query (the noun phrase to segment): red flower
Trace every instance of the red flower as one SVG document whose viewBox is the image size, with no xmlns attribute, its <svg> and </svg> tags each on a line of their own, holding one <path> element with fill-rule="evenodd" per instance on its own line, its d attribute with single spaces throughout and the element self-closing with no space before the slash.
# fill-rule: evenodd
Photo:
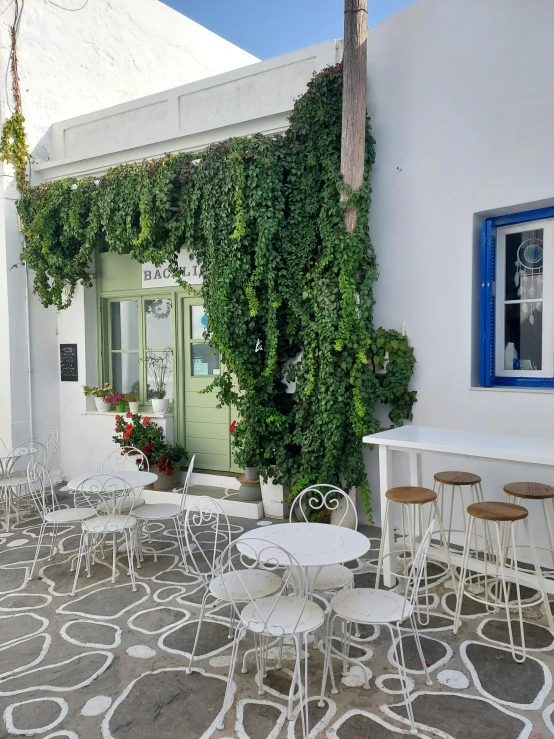
<svg viewBox="0 0 554 739">
<path fill-rule="evenodd" d="M 116 422 L 117 421 L 121 420 L 121 415 L 116 415 L 115 418 Z"/>
<path fill-rule="evenodd" d="M 237 425 L 237 421 L 235 420 L 234 420 L 229 427 L 229 433 L 232 433 L 235 429 Z"/>
<path fill-rule="evenodd" d="M 118 427 L 117 427 L 114 429 L 117 434 L 119 431 Z"/>
<path fill-rule="evenodd" d="M 129 411 L 128 413 L 127 411 L 126 417 L 128 418 L 132 418 L 133 414 Z"/>
<path fill-rule="evenodd" d="M 150 421 L 150 417 L 145 416 L 143 419 L 143 424 L 147 426 Z"/>
<path fill-rule="evenodd" d="M 130 433 L 133 429 L 133 428 L 132 424 L 127 424 L 125 427 L 125 431 Z"/>
<path fill-rule="evenodd" d="M 132 432 L 128 431 L 124 433 L 124 438 L 125 440 L 129 440 Z"/>
</svg>

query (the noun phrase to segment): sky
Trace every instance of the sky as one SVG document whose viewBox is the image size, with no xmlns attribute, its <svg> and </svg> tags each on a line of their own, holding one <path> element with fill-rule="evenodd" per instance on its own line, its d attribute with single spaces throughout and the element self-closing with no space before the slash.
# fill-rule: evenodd
<svg viewBox="0 0 554 739">
<path fill-rule="evenodd" d="M 343 22 L 344 0 L 162 0 L 166 4 L 261 59 L 266 59 L 327 40 L 343 37 Z M 390 15 L 416 0 L 368 0 L 368 25 L 374 26 Z"/>
</svg>

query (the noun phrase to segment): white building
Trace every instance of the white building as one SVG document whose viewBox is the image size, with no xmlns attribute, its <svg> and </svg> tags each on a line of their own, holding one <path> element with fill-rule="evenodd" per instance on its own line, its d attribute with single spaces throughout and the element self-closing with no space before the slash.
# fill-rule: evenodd
<svg viewBox="0 0 554 739">
<path fill-rule="evenodd" d="M 530 323 L 519 303 L 531 295 L 497 296 L 497 309 L 505 299 L 512 301 L 506 326 L 500 319 L 494 328 L 498 345 L 492 374 L 482 363 L 481 350 L 493 327 L 482 324 L 481 229 L 485 219 L 554 207 L 552 116 L 554 112 L 554 50 L 549 35 L 554 23 L 554 6 L 550 0 L 420 0 L 368 32 L 368 105 L 377 146 L 370 228 L 380 265 L 375 323 L 400 330 L 404 326 L 416 353 L 417 365 L 413 386 L 418 392 L 414 424 L 536 437 L 554 438 L 554 368 L 553 309 L 554 211 L 537 213 L 545 223 L 521 226 L 515 250 L 523 241 L 541 238 L 544 256 L 543 307 L 534 309 L 534 321 Z M 85 113 L 74 82 L 66 104 L 48 110 L 42 133 L 31 123 L 30 130 L 50 136 L 49 155 L 33 167 L 35 181 L 102 172 L 114 164 L 156 156 L 168 151 L 192 150 L 233 135 L 284 130 L 295 97 L 301 94 L 313 72 L 340 59 L 342 43 L 334 41 L 231 71 L 203 79 L 172 87 L 178 80 L 168 80 L 167 90 L 150 95 L 153 82 L 127 81 L 132 101 Z M 98 381 L 97 300 L 117 295 L 133 296 L 133 289 L 103 284 L 98 291 L 79 289 L 70 309 L 58 314 L 31 301 L 31 353 L 35 434 L 39 436 L 55 425 L 62 430 L 61 467 L 65 473 L 81 471 L 86 456 L 97 458 L 109 442 L 112 420 L 89 413 L 79 385 Z M 10 365 L 3 365 L 2 432 L 11 439 L 28 433 L 23 270 L 4 274 L 0 295 L 5 312 L 10 303 L 10 325 L 2 324 L 4 347 L 9 347 Z M 434 458 L 424 459 L 424 484 L 431 485 L 433 471 L 459 466 L 482 475 L 487 498 L 502 498 L 502 484 L 516 479 L 552 482 L 549 469 L 508 463 Z M 59 343 L 78 344 L 80 383 L 59 383 Z M 203 448 L 198 429 L 190 432 L 215 471 L 228 438 L 221 436 L 221 446 Z M 14 263 L 19 247 L 13 224 L 2 249 L 2 264 Z M 110 104 L 124 93 L 119 88 L 100 100 L 95 86 L 88 109 Z M 369 483 L 378 489 L 377 457 L 367 451 Z M 227 69 L 253 61 L 230 46 Z M 506 367 L 506 344 L 517 344 L 517 363 Z M 139 266 L 130 279 L 144 300 Z M 31 108 L 43 96 L 29 95 L 29 117 L 42 117 Z M 154 16 L 160 7 L 152 0 L 140 4 Z M 213 439 L 226 418 L 213 418 Z M 394 482 L 401 483 L 405 470 L 397 464 Z M 25 40 L 21 41 L 20 63 L 24 77 Z M 541 522 L 532 510 L 531 521 L 539 530 Z M 498 230 L 498 244 L 507 234 Z M 535 215 L 519 218 L 528 224 Z"/>
</svg>

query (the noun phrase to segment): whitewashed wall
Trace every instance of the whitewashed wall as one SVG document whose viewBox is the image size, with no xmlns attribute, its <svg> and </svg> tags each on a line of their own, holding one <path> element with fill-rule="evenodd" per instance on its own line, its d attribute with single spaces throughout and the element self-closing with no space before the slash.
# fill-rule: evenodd
<svg viewBox="0 0 554 739">
<path fill-rule="evenodd" d="M 554 391 L 477 388 L 478 352 L 479 263 L 477 226 L 485 215 L 523 210 L 554 203 L 554 138 L 551 131 L 554 118 L 554 46 L 550 37 L 554 22 L 554 4 L 549 0 L 421 0 L 369 32 L 368 103 L 377 144 L 370 229 L 379 259 L 380 275 L 376 288 L 376 324 L 400 329 L 404 322 L 418 359 L 414 385 L 419 394 L 413 417 L 416 424 L 523 436 L 554 438 Z M 501 499 L 505 481 L 534 480 L 554 484 L 554 470 L 529 466 L 424 455 L 424 484 L 431 485 L 434 471 L 461 468 L 482 474 L 486 497 Z M 367 454 L 367 465 L 373 489 L 378 492 L 377 453 Z M 543 532 L 538 511 L 532 505 L 531 522 L 538 533 Z M 408 481 L 397 459 L 395 484 Z M 373 497 L 379 515 L 377 495 Z"/>
<path fill-rule="evenodd" d="M 51 160 L 51 126 L 55 121 L 91 111 L 256 62 L 256 58 L 159 2 L 152 0 L 95 0 L 78 12 L 65 11 L 47 0 L 35 0 L 25 3 L 18 39 L 18 54 L 23 106 L 29 143 L 34 163 Z M 1 356 L 0 361 L 0 435 L 8 445 L 29 436 L 30 428 L 25 313 L 25 277 L 23 269 L 9 270 L 19 257 L 20 242 L 15 205 L 17 196 L 10 168 L 0 164 L 0 309 L 3 319 L 0 323 Z M 44 310 L 33 297 L 31 301 L 31 330 L 35 436 L 42 439 L 50 428 L 60 428 L 69 401 L 77 411 L 84 411 L 84 399 L 74 387 L 67 397 L 60 396 L 57 315 L 54 309 Z M 9 0 L 0 0 L 0 78 L 5 81 L 9 50 L 9 28 L 13 21 L 14 6 Z M 11 115 L 3 82 L 0 103 L 0 125 Z M 62 429 L 62 453 L 71 456 L 71 449 Z M 89 382 L 97 379 L 90 373 Z M 79 336 L 67 340 L 81 341 Z"/>
</svg>

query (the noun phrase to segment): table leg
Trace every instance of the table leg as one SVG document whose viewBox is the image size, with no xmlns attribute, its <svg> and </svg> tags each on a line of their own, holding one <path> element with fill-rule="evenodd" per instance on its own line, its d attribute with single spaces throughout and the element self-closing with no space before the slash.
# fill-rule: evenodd
<svg viewBox="0 0 554 739">
<path fill-rule="evenodd" d="M 392 470 L 392 452 L 388 446 L 384 445 L 379 445 L 379 452 L 380 494 L 381 512 L 381 517 L 382 523 L 385 514 L 387 498 L 386 493 L 389 488 L 390 474 Z M 382 533 L 383 539 L 383 552 L 384 558 L 391 553 L 393 545 L 394 533 L 392 520 L 389 520 L 387 531 Z M 390 572 L 383 570 L 383 584 L 387 587 L 392 587 L 395 583 L 395 579 Z M 389 561 L 389 558 L 383 561 Z"/>
</svg>

